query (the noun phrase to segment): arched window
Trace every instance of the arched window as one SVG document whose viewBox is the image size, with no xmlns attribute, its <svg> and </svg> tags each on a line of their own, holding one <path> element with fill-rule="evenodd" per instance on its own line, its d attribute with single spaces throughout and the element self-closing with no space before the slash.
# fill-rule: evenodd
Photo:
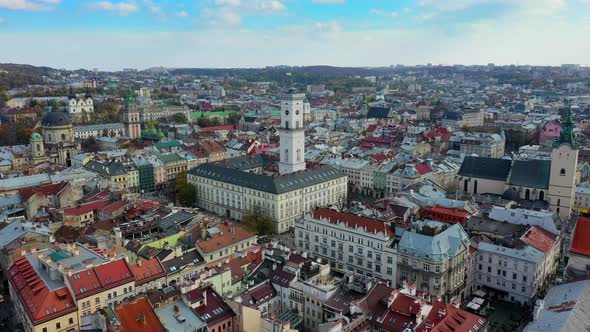
<svg viewBox="0 0 590 332">
<path fill-rule="evenodd" d="M 36 150 L 39 151 L 41 150 L 40 144 L 36 144 Z"/>
<path fill-rule="evenodd" d="M 297 161 L 301 161 L 301 149 L 297 149 Z"/>
<path fill-rule="evenodd" d="M 464 181 L 464 192 L 467 192 L 468 190 L 468 181 L 466 178 Z"/>
<path fill-rule="evenodd" d="M 525 200 L 529 200 L 530 198 L 530 190 L 528 189 L 526 189 L 525 194 Z"/>
<path fill-rule="evenodd" d="M 65 140 L 66 139 L 66 135 L 64 134 L 61 135 L 62 140 Z"/>
<path fill-rule="evenodd" d="M 544 191 L 540 191 L 539 194 L 539 200 L 544 200 Z"/>
<path fill-rule="evenodd" d="M 288 162 L 289 160 L 289 155 L 288 157 L 289 150 L 287 149 L 285 149 L 285 161 Z"/>
<path fill-rule="evenodd" d="M 565 176 L 566 174 L 566 172 L 564 168 L 563 167 L 560 171 L 560 176 Z"/>
<path fill-rule="evenodd" d="M 476 179 L 474 182 L 474 186 L 473 193 L 476 194 L 477 194 L 478 186 L 478 182 Z"/>
<path fill-rule="evenodd" d="M 557 206 L 560 206 L 560 199 L 558 199 L 557 202 Z"/>
</svg>

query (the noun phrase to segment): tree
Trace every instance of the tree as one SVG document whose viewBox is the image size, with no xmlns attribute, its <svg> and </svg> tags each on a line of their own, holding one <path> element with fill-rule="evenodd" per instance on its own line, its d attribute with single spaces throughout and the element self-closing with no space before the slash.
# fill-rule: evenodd
<svg viewBox="0 0 590 332">
<path fill-rule="evenodd" d="M 233 125 L 238 123 L 241 118 L 241 114 L 237 112 L 232 112 L 234 113 L 230 113 L 225 120 L 226 124 L 230 124 Z"/>
<path fill-rule="evenodd" d="M 193 185 L 189 184 L 187 181 L 187 176 L 186 172 L 181 172 L 183 173 L 178 174 L 175 180 L 175 187 L 176 201 L 182 206 L 188 207 L 192 207 L 195 201 L 196 195 L 196 191 Z"/>
<path fill-rule="evenodd" d="M 243 216 L 242 221 L 243 226 L 249 230 L 258 234 L 258 235 L 262 235 L 271 234 L 273 231 L 273 225 L 272 218 L 262 211 L 262 210 L 259 206 L 255 206 L 253 209 Z"/>
<path fill-rule="evenodd" d="M 174 114 L 172 118 L 173 118 L 174 122 L 178 123 L 179 124 L 185 124 L 187 121 L 186 116 L 184 114 L 178 113 L 176 114 Z"/>
</svg>

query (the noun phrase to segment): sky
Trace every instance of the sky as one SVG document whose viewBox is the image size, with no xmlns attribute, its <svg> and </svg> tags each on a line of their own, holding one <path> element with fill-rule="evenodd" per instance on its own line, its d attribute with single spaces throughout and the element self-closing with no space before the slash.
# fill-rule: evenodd
<svg viewBox="0 0 590 332">
<path fill-rule="evenodd" d="M 499 64 L 558 65 L 564 63 L 590 64 L 590 0 L 177 0 L 0 0 L 0 62 L 24 63 L 71 69 L 79 68 L 109 70 L 128 68 L 142 69 L 154 66 L 175 67 L 260 67 L 278 65 L 388 66 L 398 64 L 412 65 L 429 63 L 446 65 L 459 64 Z"/>
</svg>

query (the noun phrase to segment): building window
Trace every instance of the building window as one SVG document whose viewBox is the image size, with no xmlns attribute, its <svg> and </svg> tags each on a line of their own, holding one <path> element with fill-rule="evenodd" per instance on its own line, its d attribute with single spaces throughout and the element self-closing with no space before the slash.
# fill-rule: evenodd
<svg viewBox="0 0 590 332">
<path fill-rule="evenodd" d="M 62 323 L 58 322 L 56 324 L 56 329 L 61 329 L 61 324 Z"/>
<path fill-rule="evenodd" d="M 69 323 L 70 325 L 74 324 L 74 322 L 73 318 L 69 318 Z"/>
<path fill-rule="evenodd" d="M 563 167 L 560 171 L 560 176 L 565 176 L 566 174 L 566 172 L 564 168 Z"/>
</svg>

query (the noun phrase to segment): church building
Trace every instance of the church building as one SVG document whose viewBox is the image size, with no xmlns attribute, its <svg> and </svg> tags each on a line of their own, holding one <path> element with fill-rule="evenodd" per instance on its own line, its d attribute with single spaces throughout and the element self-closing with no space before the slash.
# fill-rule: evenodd
<svg viewBox="0 0 590 332">
<path fill-rule="evenodd" d="M 68 100 L 66 108 L 69 115 L 74 123 L 85 123 L 91 120 L 91 116 L 94 112 L 94 105 L 92 97 L 89 92 L 81 96 L 75 95 L 70 88 L 70 95 L 68 96 Z"/>
<path fill-rule="evenodd" d="M 44 116 L 41 122 L 42 130 L 41 134 L 35 132 L 31 135 L 30 142 L 30 147 L 31 161 L 35 164 L 47 161 L 67 166 L 71 166 L 71 157 L 81 152 L 80 144 L 75 139 L 73 126 L 68 113 L 57 111 L 51 111 Z"/>
<path fill-rule="evenodd" d="M 570 217 L 575 196 L 576 175 L 579 145 L 574 135 L 575 124 L 570 108 L 564 117 L 559 138 L 554 141 L 550 160 L 515 160 L 466 156 L 457 176 L 458 189 L 471 194 L 496 194 L 512 200 L 532 200 L 545 201 L 550 209 L 558 214 L 563 220 Z"/>
</svg>

